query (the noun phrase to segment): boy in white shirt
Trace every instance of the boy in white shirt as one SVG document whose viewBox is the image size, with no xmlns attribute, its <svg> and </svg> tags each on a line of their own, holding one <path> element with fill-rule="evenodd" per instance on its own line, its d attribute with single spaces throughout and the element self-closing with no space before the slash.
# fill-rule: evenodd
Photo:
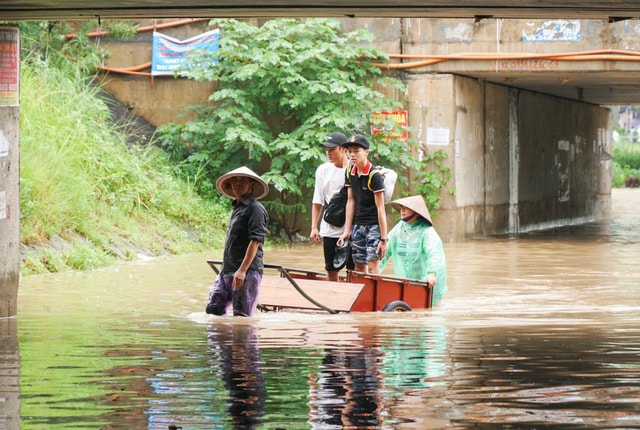
<svg viewBox="0 0 640 430">
<path fill-rule="evenodd" d="M 338 273 L 341 267 L 335 267 L 334 262 L 337 241 L 344 231 L 344 226 L 337 226 L 330 224 L 321 218 L 322 210 L 328 203 L 345 185 L 346 169 L 349 163 L 345 148 L 341 146 L 348 142 L 346 136 L 339 132 L 333 132 L 322 145 L 325 149 L 328 160 L 316 169 L 315 178 L 315 187 L 312 202 L 312 221 L 310 239 L 317 243 L 322 238 L 327 279 L 331 281 L 338 281 Z M 350 253 L 347 259 L 347 269 L 353 269 Z M 320 222 L 320 228 L 318 231 L 318 222 Z"/>
</svg>

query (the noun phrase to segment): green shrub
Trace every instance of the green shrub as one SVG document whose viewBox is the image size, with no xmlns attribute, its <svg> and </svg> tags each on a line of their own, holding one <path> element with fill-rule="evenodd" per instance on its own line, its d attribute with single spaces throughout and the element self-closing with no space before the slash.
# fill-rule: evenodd
<svg viewBox="0 0 640 430">
<path fill-rule="evenodd" d="M 618 143 L 613 145 L 613 158 L 615 162 L 622 166 L 637 170 L 640 169 L 640 144 L 626 143 Z"/>
<path fill-rule="evenodd" d="M 627 187 L 634 187 L 640 177 L 640 144 L 628 143 L 614 143 L 613 148 L 613 161 L 612 184 L 613 188 Z"/>
</svg>

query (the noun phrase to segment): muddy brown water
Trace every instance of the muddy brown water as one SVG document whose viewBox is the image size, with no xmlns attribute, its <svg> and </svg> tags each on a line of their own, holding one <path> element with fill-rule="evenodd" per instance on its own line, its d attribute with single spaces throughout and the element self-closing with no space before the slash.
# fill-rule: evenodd
<svg viewBox="0 0 640 430">
<path fill-rule="evenodd" d="M 260 313 L 250 319 L 206 316 L 203 311 L 213 273 L 204 261 L 221 257 L 218 252 L 148 260 L 95 271 L 24 277 L 20 282 L 18 318 L 2 321 L 2 367 L 0 371 L 0 429 L 167 429 L 171 426 L 193 429 L 257 428 L 272 429 L 411 428 L 432 429 L 502 428 L 527 429 L 640 428 L 640 268 L 640 189 L 614 190 L 612 219 L 604 222 L 520 236 L 489 238 L 445 245 L 449 270 L 449 291 L 437 308 L 406 313 L 350 313 L 340 314 L 292 312 Z M 302 245 L 267 250 L 267 262 L 321 271 L 321 250 L 317 246 Z"/>
</svg>

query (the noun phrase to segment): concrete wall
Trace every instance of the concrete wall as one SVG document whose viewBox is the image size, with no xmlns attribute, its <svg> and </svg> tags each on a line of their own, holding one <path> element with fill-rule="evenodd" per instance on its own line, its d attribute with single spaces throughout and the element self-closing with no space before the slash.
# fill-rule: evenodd
<svg viewBox="0 0 640 430">
<path fill-rule="evenodd" d="M 521 231 L 592 221 L 608 216 L 611 181 L 611 162 L 603 155 L 611 153 L 611 127 L 608 109 L 527 92 L 519 92 L 518 105 L 518 124 L 520 160 L 519 187 L 519 222 Z"/>
<path fill-rule="evenodd" d="M 17 312 L 17 294 L 19 279 L 20 253 L 20 232 L 19 228 L 20 214 L 19 183 L 19 63 L 20 59 L 19 42 L 20 33 L 16 26 L 0 26 L 0 40 L 3 49 L 0 53 L 0 63 L 7 68 L 2 71 L 3 87 L 0 93 L 0 319 L 15 316 Z"/>
<path fill-rule="evenodd" d="M 435 213 L 434 222 L 444 241 L 457 241 L 484 235 L 515 233 L 601 219 L 608 216 L 611 180 L 611 162 L 605 155 L 611 153 L 609 111 L 604 108 L 497 85 L 459 76 L 438 74 L 415 74 L 407 78 L 410 125 L 415 138 L 425 145 L 428 151 L 444 150 L 448 154 L 447 163 L 453 174 L 454 198 L 443 195 L 442 208 Z M 429 143 L 429 128 L 448 133 L 448 140 L 436 145 Z"/>
<path fill-rule="evenodd" d="M 490 19 L 478 21 L 467 19 L 405 18 L 402 23 L 405 36 L 402 45 L 402 51 L 393 51 L 397 53 L 441 55 L 472 53 L 525 53 L 548 54 L 592 51 L 604 49 L 621 49 L 636 50 L 640 49 L 640 26 L 638 20 L 628 20 L 611 23 L 604 20 L 584 20 L 567 18 L 563 20 L 537 19 Z M 500 60 L 490 62 L 484 61 L 448 61 L 430 65 L 430 71 L 448 72 L 454 71 L 462 73 L 466 70 L 498 69 L 507 71 L 513 74 L 519 68 L 510 66 L 510 60 Z M 535 64 L 540 71 L 576 71 L 580 73 L 591 71 L 602 71 L 604 65 L 599 62 L 559 62 L 549 58 Z M 615 70 L 636 70 L 637 66 L 630 62 L 620 62 L 615 64 Z M 540 36 L 541 40 L 535 41 L 535 36 Z"/>
<path fill-rule="evenodd" d="M 8 153 L 4 156 L 0 155 L 0 318 L 17 315 L 17 291 L 19 279 L 20 251 L 20 239 L 19 222 L 20 218 L 19 177 L 19 106 L 0 106 L 0 140 L 0 147 L 8 147 Z"/>
</svg>

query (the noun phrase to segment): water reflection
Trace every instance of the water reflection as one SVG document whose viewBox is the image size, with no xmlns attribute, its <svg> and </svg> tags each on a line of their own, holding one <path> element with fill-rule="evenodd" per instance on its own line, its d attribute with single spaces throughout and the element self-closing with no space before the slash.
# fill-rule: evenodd
<svg viewBox="0 0 640 430">
<path fill-rule="evenodd" d="M 311 381 L 310 398 L 309 406 L 311 411 L 311 417 L 310 421 L 314 428 L 325 429 L 360 428 L 377 428 L 383 424 L 380 414 L 382 409 L 381 388 L 378 360 L 378 353 L 372 348 L 364 347 L 350 350 L 328 349 L 324 351 L 322 361 L 315 379 Z"/>
<path fill-rule="evenodd" d="M 434 325 L 427 327 L 420 331 L 415 331 L 404 328 L 396 328 L 384 334 L 387 338 L 381 347 L 382 355 L 382 372 L 385 376 L 385 386 L 401 391 L 433 387 L 444 384 L 439 378 L 445 373 L 446 368 L 445 361 L 447 350 L 447 338 L 446 327 L 438 324 L 433 320 Z"/>
<path fill-rule="evenodd" d="M 0 318 L 0 429 L 7 430 L 15 430 L 20 428 L 20 412 L 19 389 L 18 377 L 19 373 L 19 354 L 17 332 L 17 323 L 16 318 Z"/>
<path fill-rule="evenodd" d="M 636 267 L 640 248 L 640 190 L 627 190 L 614 202 L 613 217 L 609 222 L 511 237 L 499 237 L 445 245 L 449 267 L 449 292 L 435 309 L 404 313 L 364 313 L 336 314 L 301 312 L 260 313 L 239 323 L 236 318 L 206 316 L 203 311 L 214 274 L 205 260 L 220 258 L 215 253 L 158 259 L 91 272 L 27 277 L 20 282 L 18 320 L 8 326 L 0 351 L 5 362 L 0 378 L 0 429 L 14 425 L 13 417 L 22 418 L 21 429 L 99 428 L 104 429 L 201 429 L 254 428 L 535 429 L 640 428 L 640 366 L 639 362 L 640 270 Z M 322 271 L 322 249 L 310 245 L 267 249 L 268 263 Z"/>
<path fill-rule="evenodd" d="M 261 424 L 264 413 L 264 406 L 267 395 L 264 378 L 261 369 L 262 362 L 256 329 L 253 325 L 235 322 L 214 324 L 209 327 L 208 338 L 210 360 L 212 371 L 215 375 L 221 376 L 224 386 L 229 393 L 229 404 L 227 409 L 229 420 L 235 429 L 255 429 Z"/>
<path fill-rule="evenodd" d="M 639 404 L 640 376 L 636 347 L 639 335 L 635 329 L 622 336 L 614 332 L 586 327 L 572 327 L 542 326 L 537 328 L 479 329 L 465 330 L 456 340 L 450 352 L 457 368 L 455 374 L 443 379 L 449 387 L 446 397 L 453 407 L 443 415 L 450 417 L 461 429 L 481 422 L 483 428 L 542 428 L 565 429 L 592 428 L 637 428 L 640 423 Z M 464 416 L 458 416 L 462 409 Z"/>
</svg>

